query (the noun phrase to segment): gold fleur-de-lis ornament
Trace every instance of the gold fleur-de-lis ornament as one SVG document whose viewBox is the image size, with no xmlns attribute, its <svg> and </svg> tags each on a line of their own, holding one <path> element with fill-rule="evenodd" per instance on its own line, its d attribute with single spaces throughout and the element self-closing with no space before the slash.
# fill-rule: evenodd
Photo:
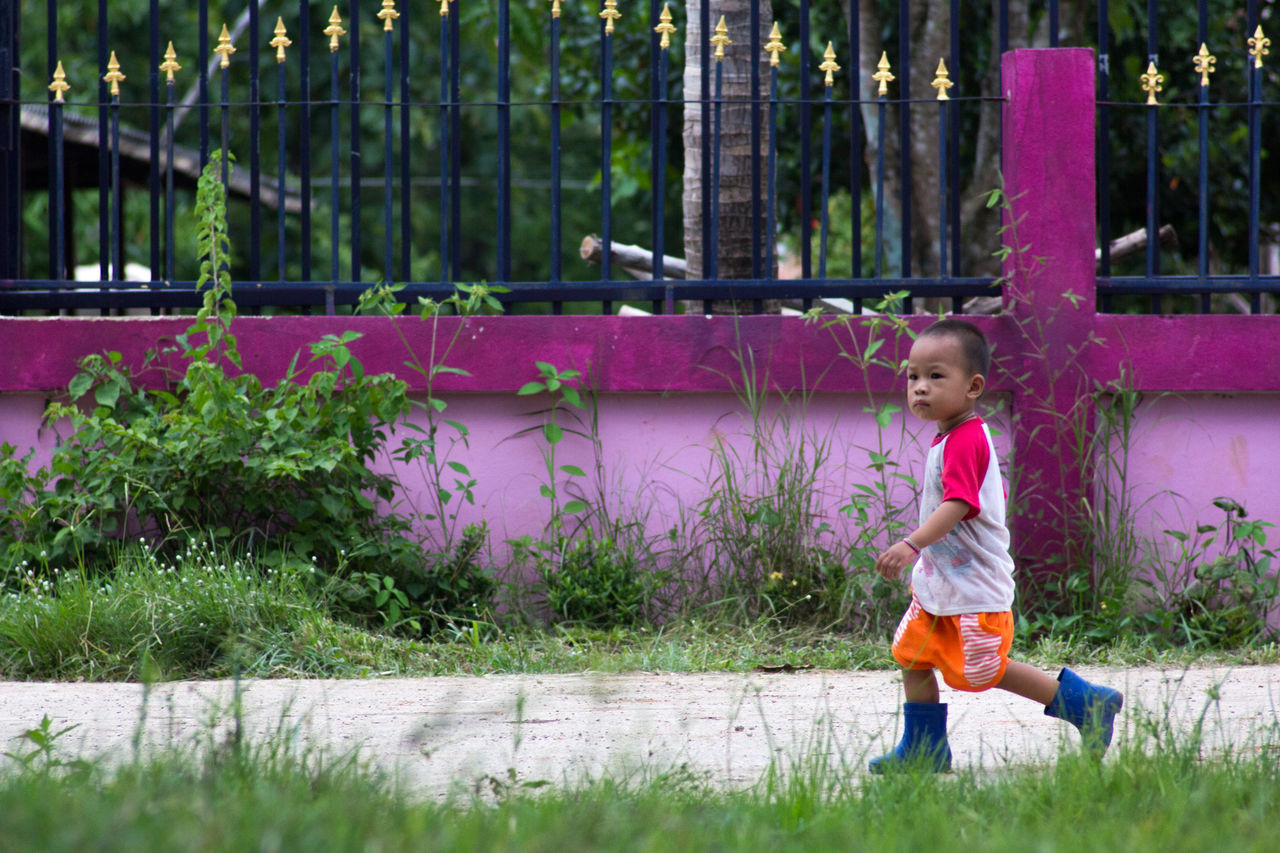
<svg viewBox="0 0 1280 853">
<path fill-rule="evenodd" d="M 323 30 L 324 35 L 329 36 L 329 46 L 330 52 L 336 52 L 339 48 L 339 37 L 346 34 L 345 29 L 341 26 L 342 20 L 338 11 L 338 7 L 335 5 L 328 20 L 328 26 Z"/>
<path fill-rule="evenodd" d="M 66 74 L 61 60 L 59 60 L 56 67 L 51 83 L 47 88 L 54 93 L 54 99 L 56 103 L 65 103 L 64 93 L 70 89 L 70 85 L 66 81 Z"/>
<path fill-rule="evenodd" d="M 944 58 L 940 58 L 935 74 L 935 78 L 930 85 L 937 90 L 937 100 L 942 101 L 950 100 L 948 90 L 955 85 L 949 78 L 949 73 L 946 67 Z"/>
<path fill-rule="evenodd" d="M 714 34 L 709 41 L 715 47 L 714 56 L 715 61 L 722 61 L 725 56 L 725 48 L 733 44 L 728 35 L 728 30 L 725 17 L 722 15 L 714 30 Z"/>
<path fill-rule="evenodd" d="M 274 29 L 274 37 L 269 43 L 271 46 L 276 48 L 276 59 L 277 63 L 283 63 L 285 60 L 285 48 L 292 44 L 291 40 L 287 37 L 286 30 L 282 17 L 278 17 L 277 23 Z"/>
<path fill-rule="evenodd" d="M 667 50 L 670 46 L 670 37 L 678 30 L 672 22 L 672 16 L 669 9 L 669 4 L 664 4 L 660 17 L 660 23 L 654 27 L 654 32 L 660 34 L 660 49 Z"/>
<path fill-rule="evenodd" d="M 1250 46 L 1249 54 L 1254 57 L 1254 68 L 1261 68 L 1263 65 L 1262 57 L 1269 54 L 1269 47 L 1271 40 L 1264 35 L 1261 25 L 1258 24 L 1255 31 L 1254 36 L 1248 39 L 1248 43 Z"/>
<path fill-rule="evenodd" d="M 227 27 L 224 23 L 218 40 L 218 44 L 212 51 L 220 56 L 220 68 L 227 69 L 230 64 L 230 56 L 236 52 L 236 48 L 232 45 L 230 35 Z"/>
<path fill-rule="evenodd" d="M 834 50 L 833 44 L 830 40 L 824 53 L 824 60 L 819 66 L 819 70 L 825 71 L 824 86 L 831 87 L 834 83 L 834 73 L 842 69 L 836 62 L 836 54 Z"/>
<path fill-rule="evenodd" d="M 182 69 L 177 60 L 177 56 L 172 41 L 170 41 L 164 55 L 164 60 L 159 66 L 159 70 L 166 74 L 166 82 L 171 84 L 175 82 L 175 73 Z"/>
<path fill-rule="evenodd" d="M 780 53 L 784 52 L 788 49 L 782 42 L 782 37 L 778 23 L 775 20 L 768 41 L 763 49 L 770 54 L 770 65 L 775 67 L 780 64 Z"/>
<path fill-rule="evenodd" d="M 561 17 L 561 0 L 548 0 L 552 4 L 551 13 L 553 18 L 557 19 Z M 447 0 L 442 0 L 442 15 L 448 15 L 445 7 L 447 3 Z"/>
<path fill-rule="evenodd" d="M 1200 46 L 1199 51 L 1193 60 L 1195 71 L 1201 75 L 1200 80 L 1200 86 L 1206 88 L 1209 84 L 1210 75 L 1216 71 L 1215 66 L 1217 59 L 1208 52 L 1206 44 L 1202 42 Z"/>
<path fill-rule="evenodd" d="M 120 82 L 124 81 L 126 77 L 120 70 L 120 65 L 117 59 L 114 51 L 111 51 L 110 58 L 107 66 L 108 72 L 102 77 L 103 81 L 110 84 L 110 95 L 115 96 L 120 96 Z"/>
<path fill-rule="evenodd" d="M 886 96 L 888 92 L 887 84 L 895 79 L 894 75 L 890 72 L 890 64 L 887 58 L 887 52 L 882 51 L 882 55 L 877 64 L 877 72 L 871 75 L 878 84 L 877 96 Z"/>
<path fill-rule="evenodd" d="M 605 7 L 599 14 L 599 18 L 606 20 L 605 29 L 605 34 L 609 36 L 613 35 L 615 28 L 615 21 L 621 17 L 621 13 L 617 9 L 617 0 L 605 0 Z"/>
<path fill-rule="evenodd" d="M 1148 95 L 1146 105 L 1159 105 L 1156 97 L 1156 93 L 1162 91 L 1162 85 L 1164 76 L 1158 72 L 1154 61 L 1150 61 L 1146 72 L 1140 76 L 1142 88 Z"/>
<path fill-rule="evenodd" d="M 393 23 L 400 15 L 396 9 L 394 0 L 382 0 L 381 9 L 376 16 L 383 21 L 385 33 L 393 31 Z"/>
</svg>

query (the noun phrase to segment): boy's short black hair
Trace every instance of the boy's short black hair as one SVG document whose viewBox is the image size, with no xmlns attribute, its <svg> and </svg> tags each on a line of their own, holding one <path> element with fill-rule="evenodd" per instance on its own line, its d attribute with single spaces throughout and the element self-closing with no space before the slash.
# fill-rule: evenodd
<svg viewBox="0 0 1280 853">
<path fill-rule="evenodd" d="M 961 345 L 966 364 L 971 374 L 980 374 L 987 378 L 990 368 L 991 357 L 989 345 L 981 330 L 972 324 L 965 321 L 949 318 L 936 322 L 920 333 L 920 337 L 948 335 L 955 337 Z"/>
</svg>

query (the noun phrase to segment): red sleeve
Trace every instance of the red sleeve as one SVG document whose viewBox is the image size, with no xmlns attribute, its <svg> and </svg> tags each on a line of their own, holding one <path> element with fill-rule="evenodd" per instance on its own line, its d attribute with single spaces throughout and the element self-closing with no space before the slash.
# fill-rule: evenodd
<svg viewBox="0 0 1280 853">
<path fill-rule="evenodd" d="M 969 505 L 970 510 L 963 519 L 969 520 L 978 515 L 981 509 L 980 491 L 990 465 L 990 451 L 981 420 L 975 419 L 958 426 L 947 438 L 943 449 L 942 472 L 943 500 L 961 500 Z"/>
</svg>

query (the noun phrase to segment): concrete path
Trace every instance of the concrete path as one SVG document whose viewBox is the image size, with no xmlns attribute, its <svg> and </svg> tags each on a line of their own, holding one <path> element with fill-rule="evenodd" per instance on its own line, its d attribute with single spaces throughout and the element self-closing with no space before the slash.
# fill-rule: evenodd
<svg viewBox="0 0 1280 853">
<path fill-rule="evenodd" d="M 256 742 L 287 731 L 301 744 L 343 754 L 358 749 L 362 757 L 400 773 L 413 789 L 431 797 L 492 786 L 488 778 L 550 782 L 561 785 L 603 776 L 642 778 L 681 767 L 722 785 L 743 787 L 758 780 L 772 761 L 787 771 L 819 761 L 860 775 L 868 759 L 897 742 L 900 688 L 896 673 L 810 671 L 751 675 L 649 673 L 243 682 L 242 703 L 248 736 Z M 6 751 L 21 751 L 22 743 L 10 740 L 49 715 L 55 727 L 77 726 L 58 741 L 63 754 L 127 758 L 136 739 L 147 749 L 193 746 L 230 731 L 232 682 L 170 682 L 151 689 L 143 716 L 144 689 L 138 684 L 0 683 L 0 741 Z M 1270 749 L 1280 742 L 1280 666 L 1185 670 L 1079 668 L 1084 677 L 1123 689 L 1127 697 L 1117 741 L 1134 737 L 1143 725 L 1188 732 L 1204 716 L 1204 748 Z M 1043 715 L 1041 706 L 996 689 L 976 696 L 943 689 L 950 706 L 949 732 L 956 767 L 998 768 L 1050 762 L 1060 749 L 1078 744 L 1074 730 Z"/>
</svg>

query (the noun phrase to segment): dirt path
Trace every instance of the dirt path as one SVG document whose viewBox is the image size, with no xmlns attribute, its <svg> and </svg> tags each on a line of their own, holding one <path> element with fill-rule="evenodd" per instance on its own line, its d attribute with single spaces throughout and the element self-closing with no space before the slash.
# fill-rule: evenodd
<svg viewBox="0 0 1280 853">
<path fill-rule="evenodd" d="M 574 781 L 586 776 L 657 773 L 681 766 L 730 786 L 750 785 L 775 758 L 785 767 L 819 758 L 861 774 L 868 756 L 878 754 L 897 739 L 899 690 L 896 674 L 818 671 L 784 674 L 594 674 L 367 680 L 245 681 L 242 700 L 248 733 L 259 741 L 280 730 L 296 732 L 301 742 L 344 753 L 356 749 L 383 767 L 398 769 L 415 789 L 432 796 L 472 786 L 489 776 L 505 780 L 511 767 L 521 780 Z M 1171 670 L 1080 668 L 1082 676 L 1124 689 L 1127 702 L 1118 738 L 1131 737 L 1137 721 L 1156 719 L 1188 732 L 1205 711 L 1205 745 L 1256 748 L 1279 741 L 1280 666 Z M 10 740 L 49 715 L 56 727 L 78 726 L 58 742 L 62 751 L 87 755 L 129 755 L 141 718 L 143 687 L 134 684 L 1 683 L 0 738 L 6 751 L 20 745 Z M 1026 700 L 998 691 L 972 696 L 947 690 L 950 738 L 957 767 L 1038 763 L 1052 760 L 1064 738 L 1074 747 L 1077 735 Z M 169 744 L 190 745 L 209 735 L 214 719 L 225 732 L 234 689 L 230 682 L 183 682 L 157 686 L 148 699 L 142 741 L 151 749 Z"/>
</svg>

